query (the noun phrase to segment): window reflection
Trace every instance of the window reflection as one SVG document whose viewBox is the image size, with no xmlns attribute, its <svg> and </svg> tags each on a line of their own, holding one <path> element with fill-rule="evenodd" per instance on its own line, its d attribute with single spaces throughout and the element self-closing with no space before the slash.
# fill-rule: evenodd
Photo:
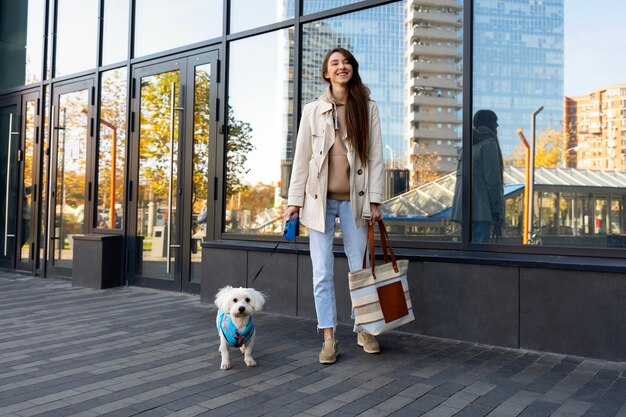
<svg viewBox="0 0 626 417">
<path fill-rule="evenodd" d="M 274 23 L 293 18 L 295 9 L 295 0 L 282 1 L 270 0 L 256 0 L 252 2 L 248 0 L 230 0 L 230 14 L 231 18 L 230 27 L 230 32 L 234 33 Z"/>
<path fill-rule="evenodd" d="M 15 2 L 0 2 L 0 16 L 10 16 L 11 24 L 9 30 L 0 31 L 0 90 L 12 87 L 41 81 L 43 52 L 43 37 L 45 5 L 45 0 L 30 0 Z"/>
<path fill-rule="evenodd" d="M 126 106 L 127 92 L 126 69 L 116 69 L 103 73 L 102 77 L 100 97 L 100 123 L 98 147 L 98 167 L 96 228 L 121 229 L 124 209 L 124 196 L 123 192 L 126 146 Z"/>
<path fill-rule="evenodd" d="M 58 0 L 58 16 L 56 40 L 56 57 L 55 76 L 67 75 L 96 67 L 98 19 L 98 0 Z"/>
<path fill-rule="evenodd" d="M 229 68 L 228 135 L 226 163 L 226 213 L 225 228 L 226 232 L 265 234 L 282 234 L 284 201 L 281 191 L 281 184 L 289 182 L 285 176 L 291 169 L 281 169 L 281 165 L 289 167 L 293 115 L 292 111 L 293 89 L 293 29 L 285 29 L 231 43 Z"/>
<path fill-rule="evenodd" d="M 363 0 L 308 0 L 304 2 L 304 14 L 310 14 L 326 10 L 333 8 L 347 5 L 357 3 Z"/>
<path fill-rule="evenodd" d="M 25 106 L 24 141 L 23 146 L 24 152 L 23 161 L 22 184 L 22 191 L 20 237 L 20 246 L 19 257 L 22 262 L 28 262 L 30 258 L 31 243 L 33 239 L 32 211 L 33 207 L 33 180 L 35 143 L 36 139 L 37 109 L 35 100 L 28 100 Z"/>
<path fill-rule="evenodd" d="M 223 0 L 190 0 L 175 2 L 168 0 L 137 0 L 136 5 L 135 50 L 135 56 L 142 56 L 198 42 L 222 35 L 222 16 Z"/>
<path fill-rule="evenodd" d="M 626 79 L 622 71 L 615 70 L 626 65 L 626 57 L 620 53 L 626 46 L 626 38 L 607 34 L 619 32 L 623 26 L 620 18 L 626 11 L 626 6 L 604 1 L 591 5 L 559 1 L 522 3 L 511 0 L 497 3 L 479 0 L 475 4 L 473 110 L 488 108 L 498 113 L 498 133 L 504 160 L 504 185 L 505 213 L 503 225 L 503 243 L 565 246 L 626 247 L 623 201 L 626 196 L 626 132 L 622 132 L 626 123 Z M 591 13 L 598 8 L 612 9 L 611 15 L 603 19 Z M 532 198 L 526 195 L 526 182 L 533 187 Z M 528 157 L 521 137 L 528 141 Z M 505 18 L 508 25 L 500 24 Z"/>
<path fill-rule="evenodd" d="M 128 51 L 128 34 L 129 12 L 129 0 L 106 0 L 104 4 L 103 37 L 102 65 L 106 65 L 125 60 L 127 59 Z"/>
<path fill-rule="evenodd" d="M 304 103 L 316 97 L 322 92 L 324 85 L 320 78 L 319 69 L 324 53 L 338 45 L 351 51 L 358 60 L 363 80 L 371 90 L 371 98 L 376 101 L 380 112 L 385 166 L 385 199 L 382 208 L 388 232 L 398 237 L 408 236 L 434 240 L 458 240 L 460 223 L 449 222 L 456 178 L 457 148 L 461 140 L 462 12 L 461 2 L 446 2 L 446 7 L 432 5 L 433 2 L 410 1 L 394 3 L 303 25 L 302 95 Z M 307 2 L 304 7 L 330 7 L 335 2 Z M 411 23 L 407 24 L 407 12 Z"/>
</svg>

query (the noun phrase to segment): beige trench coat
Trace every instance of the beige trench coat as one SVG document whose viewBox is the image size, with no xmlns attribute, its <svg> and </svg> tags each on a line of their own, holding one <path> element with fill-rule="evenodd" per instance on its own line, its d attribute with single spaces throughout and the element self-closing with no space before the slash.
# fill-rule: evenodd
<svg viewBox="0 0 626 417">
<path fill-rule="evenodd" d="M 301 207 L 300 218 L 301 223 L 310 229 L 324 233 L 325 228 L 328 176 L 328 159 L 329 151 L 335 141 L 335 134 L 333 114 L 333 104 L 327 99 L 328 93 L 304 106 L 298 134 L 288 196 L 288 205 Z M 347 142 L 348 158 L 350 169 L 350 195 L 354 220 L 357 227 L 365 226 L 371 216 L 370 203 L 381 203 L 383 195 L 383 166 L 381 128 L 377 106 L 373 101 L 369 101 L 370 142 L 367 168 L 363 167 L 355 150 Z"/>
</svg>

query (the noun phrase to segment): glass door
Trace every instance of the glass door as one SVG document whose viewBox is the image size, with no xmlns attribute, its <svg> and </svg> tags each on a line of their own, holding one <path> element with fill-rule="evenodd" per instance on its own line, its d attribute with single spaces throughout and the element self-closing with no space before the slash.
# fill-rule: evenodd
<svg viewBox="0 0 626 417">
<path fill-rule="evenodd" d="M 85 81 L 55 87 L 53 94 L 52 125 L 53 129 L 51 151 L 50 198 L 47 257 L 49 274 L 70 276 L 73 258 L 73 236 L 87 232 L 85 219 L 89 217 L 91 206 L 92 182 L 89 176 L 88 163 L 94 136 L 93 99 L 93 80 Z"/>
<path fill-rule="evenodd" d="M 217 74 L 218 56 L 217 51 L 188 58 L 187 82 L 193 86 L 193 93 L 186 96 L 186 107 L 190 110 L 186 119 L 185 165 L 185 194 L 184 239 L 187 244 L 183 248 L 183 257 L 185 261 L 182 266 L 183 278 L 182 291 L 200 293 L 202 255 L 201 244 L 212 235 L 213 223 L 215 216 L 214 195 L 216 191 L 214 159 L 215 152 L 216 114 L 215 106 L 217 94 Z"/>
<path fill-rule="evenodd" d="M 15 261 L 17 241 L 17 215 L 18 153 L 20 141 L 19 134 L 20 96 L 0 100 L 0 237 L 0 267 L 15 269 Z"/>
<path fill-rule="evenodd" d="M 35 271 L 36 237 L 36 221 L 38 212 L 39 184 L 37 177 L 38 172 L 39 146 L 40 141 L 39 132 L 39 118 L 40 110 L 38 93 L 33 93 L 22 96 L 22 115 L 20 128 L 23 133 L 18 156 L 20 177 L 19 189 L 18 193 L 21 197 L 18 201 L 18 233 L 17 270 Z"/>
<path fill-rule="evenodd" d="M 132 166 L 129 186 L 130 232 L 129 240 L 131 271 L 128 283 L 158 288 L 199 293 L 201 255 L 200 244 L 206 237 L 206 220 L 215 210 L 208 200 L 211 170 L 210 157 L 214 143 L 210 139 L 214 134 L 213 111 L 216 89 L 212 88 L 217 68 L 217 51 L 134 69 L 133 76 L 137 88 L 133 97 L 134 139 L 132 143 Z"/>
</svg>

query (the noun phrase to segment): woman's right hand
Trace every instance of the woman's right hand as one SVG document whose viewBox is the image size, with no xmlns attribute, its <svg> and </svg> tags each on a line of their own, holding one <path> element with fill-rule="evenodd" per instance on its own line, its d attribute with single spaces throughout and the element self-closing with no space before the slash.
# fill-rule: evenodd
<svg viewBox="0 0 626 417">
<path fill-rule="evenodd" d="M 286 211 L 284 215 L 284 220 L 287 221 L 291 218 L 292 214 L 294 215 L 294 219 L 299 217 L 299 211 L 300 207 L 296 206 L 288 206 Z"/>
</svg>

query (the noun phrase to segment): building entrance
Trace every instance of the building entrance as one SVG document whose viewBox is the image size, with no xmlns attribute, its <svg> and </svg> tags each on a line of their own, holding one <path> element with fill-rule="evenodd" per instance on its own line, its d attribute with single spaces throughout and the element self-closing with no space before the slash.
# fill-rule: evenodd
<svg viewBox="0 0 626 417">
<path fill-rule="evenodd" d="M 38 91 L 5 98 L 0 103 L 0 142 L 3 146 L 0 150 L 0 169 L 2 180 L 0 186 L 0 223 L 2 240 L 0 244 L 0 266 L 33 272 L 35 267 L 35 257 L 37 241 L 36 224 L 38 188 L 37 173 L 39 154 L 39 124 L 40 104 Z"/>
<path fill-rule="evenodd" d="M 215 117 L 218 53 L 214 51 L 198 55 L 135 68 L 133 72 L 133 88 L 131 127 L 131 171 L 129 183 L 129 226 L 127 247 L 130 266 L 128 280 L 129 284 L 198 293 L 200 289 L 201 242 L 206 239 L 207 225 L 214 216 L 213 195 L 214 191 Z"/>
</svg>

